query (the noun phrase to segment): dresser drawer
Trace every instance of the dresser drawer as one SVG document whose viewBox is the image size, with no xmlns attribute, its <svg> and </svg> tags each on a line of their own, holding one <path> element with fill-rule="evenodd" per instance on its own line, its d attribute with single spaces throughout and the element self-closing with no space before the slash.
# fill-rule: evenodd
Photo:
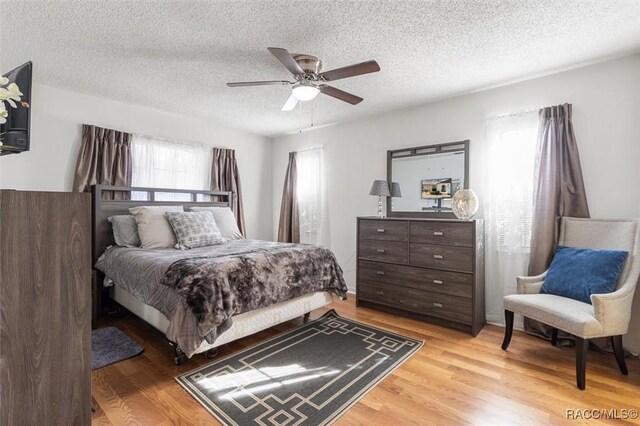
<svg viewBox="0 0 640 426">
<path fill-rule="evenodd" d="M 359 234 L 361 239 L 388 241 L 408 241 L 408 221 L 383 220 L 359 220 Z"/>
<path fill-rule="evenodd" d="M 472 247 L 474 246 L 473 229 L 473 222 L 426 222 L 412 221 L 410 224 L 410 241 L 413 243 L 422 243 Z"/>
<path fill-rule="evenodd" d="M 404 242 L 381 241 L 360 239 L 359 244 L 359 248 L 358 257 L 362 259 L 376 260 L 381 261 L 408 264 L 408 244 Z"/>
<path fill-rule="evenodd" d="M 434 268 L 440 268 L 457 271 L 472 272 L 473 268 L 474 252 L 473 248 L 459 247 L 439 245 L 411 243 L 410 246 L 410 264 L 412 265 L 429 267 Z"/>
<path fill-rule="evenodd" d="M 406 287 L 463 297 L 471 298 L 473 294 L 472 286 L 473 284 L 473 279 L 471 274 L 442 271 L 402 265 L 397 265 L 365 261 L 359 261 L 358 266 L 358 275 L 360 280 L 372 281 L 391 284 Z"/>
<path fill-rule="evenodd" d="M 458 297 L 411 288 L 373 282 L 361 279 L 358 291 L 358 299 L 403 310 L 445 319 L 466 324 L 472 324 L 472 303 L 471 299 Z"/>
</svg>

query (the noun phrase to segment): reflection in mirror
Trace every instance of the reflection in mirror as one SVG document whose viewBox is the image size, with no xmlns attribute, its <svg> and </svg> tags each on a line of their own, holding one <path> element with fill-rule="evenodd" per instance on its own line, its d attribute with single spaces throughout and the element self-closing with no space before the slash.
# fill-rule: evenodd
<svg viewBox="0 0 640 426">
<path fill-rule="evenodd" d="M 401 189 L 402 197 L 392 199 L 391 212 L 451 212 L 452 198 L 457 190 L 466 187 L 466 166 L 465 162 L 466 146 L 462 145 L 461 149 L 440 150 L 436 152 L 425 150 L 414 150 L 412 155 L 402 156 L 395 153 L 390 159 L 390 173 L 392 182 L 397 182 Z"/>
</svg>

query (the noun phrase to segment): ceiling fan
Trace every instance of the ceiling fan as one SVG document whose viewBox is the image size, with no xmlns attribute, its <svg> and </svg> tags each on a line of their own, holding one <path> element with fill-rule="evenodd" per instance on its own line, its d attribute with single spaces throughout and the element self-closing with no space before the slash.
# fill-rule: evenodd
<svg viewBox="0 0 640 426">
<path fill-rule="evenodd" d="M 308 101 L 313 99 L 320 93 L 324 94 L 354 105 L 359 103 L 364 99 L 323 83 L 341 79 L 381 71 L 377 61 L 372 60 L 345 67 L 323 72 L 321 72 L 322 63 L 320 59 L 314 56 L 303 54 L 292 54 L 282 48 L 275 48 L 271 47 L 267 49 L 293 74 L 294 81 L 280 80 L 244 82 L 229 82 L 226 86 L 233 87 L 273 85 L 292 85 L 292 92 L 281 111 L 288 111 L 293 109 L 299 101 Z"/>
</svg>

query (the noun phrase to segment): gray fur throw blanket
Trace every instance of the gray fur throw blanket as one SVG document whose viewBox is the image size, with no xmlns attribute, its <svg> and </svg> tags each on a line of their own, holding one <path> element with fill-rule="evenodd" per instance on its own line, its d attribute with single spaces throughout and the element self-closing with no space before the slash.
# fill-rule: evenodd
<svg viewBox="0 0 640 426">
<path fill-rule="evenodd" d="M 211 344 L 217 336 L 230 327 L 233 315 L 258 309 L 289 300 L 317 291 L 329 291 L 346 300 L 347 288 L 343 278 L 343 273 L 333 253 L 326 248 L 303 244 L 283 244 L 266 250 L 262 249 L 238 255 L 216 257 L 210 256 L 183 259 L 175 262 L 170 266 L 162 278 L 161 283 L 174 289 L 195 316 L 198 324 L 198 333 Z"/>
</svg>

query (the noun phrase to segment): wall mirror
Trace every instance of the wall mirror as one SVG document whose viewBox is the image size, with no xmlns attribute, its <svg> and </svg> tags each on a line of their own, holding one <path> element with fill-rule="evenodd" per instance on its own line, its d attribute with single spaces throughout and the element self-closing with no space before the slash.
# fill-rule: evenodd
<svg viewBox="0 0 640 426">
<path fill-rule="evenodd" d="M 387 151 L 387 181 L 399 183 L 401 196 L 387 197 L 387 217 L 439 217 L 444 218 L 455 217 L 451 211 L 452 197 L 458 189 L 469 188 L 468 172 L 469 168 L 469 140 L 456 142 Z"/>
</svg>

